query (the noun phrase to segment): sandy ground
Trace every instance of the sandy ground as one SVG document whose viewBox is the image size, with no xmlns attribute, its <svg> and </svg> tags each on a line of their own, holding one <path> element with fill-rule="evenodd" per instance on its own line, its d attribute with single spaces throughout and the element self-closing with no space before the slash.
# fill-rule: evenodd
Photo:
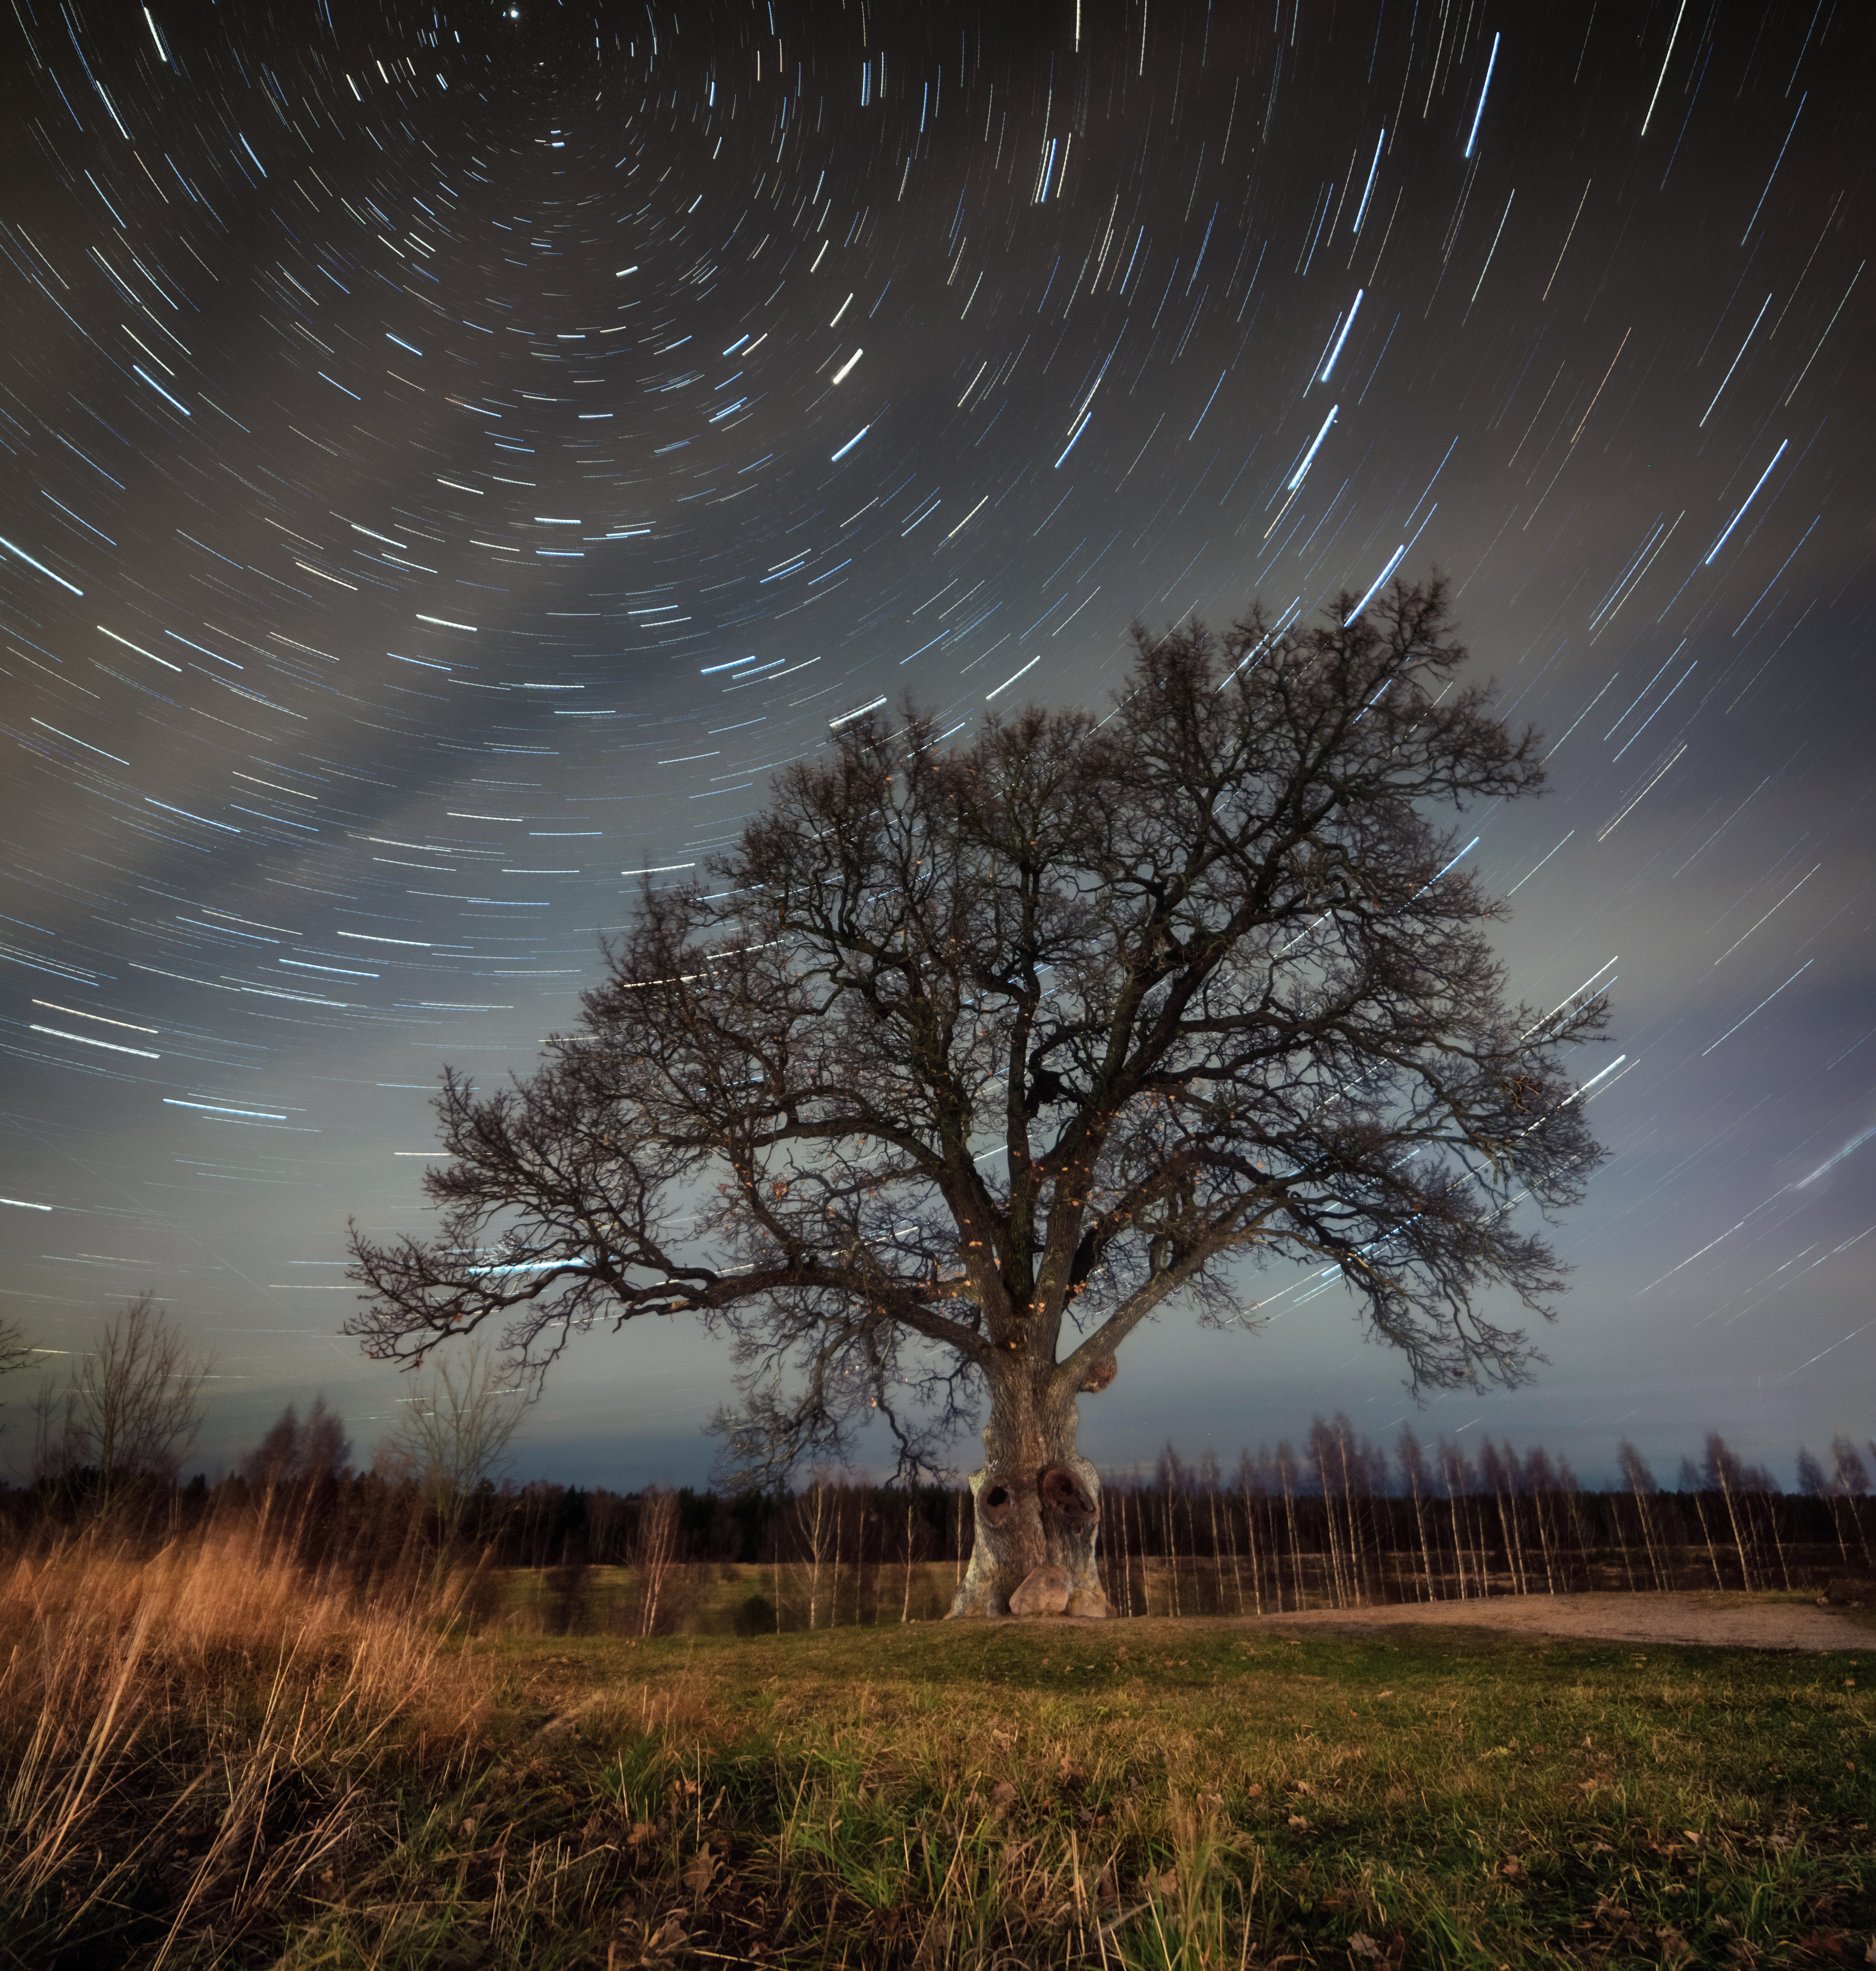
<svg viewBox="0 0 1876 1971">
<path fill-rule="evenodd" d="M 1477 1626 L 1542 1636 L 1817 1652 L 1867 1651 L 1876 1647 L 1876 1623 L 1835 1608 L 1744 1595 L 1711 1592 L 1601 1593 L 1390 1605 L 1230 1619 L 1232 1625 L 1273 1632 L 1294 1628 L 1357 1632 L 1410 1624 Z"/>
</svg>

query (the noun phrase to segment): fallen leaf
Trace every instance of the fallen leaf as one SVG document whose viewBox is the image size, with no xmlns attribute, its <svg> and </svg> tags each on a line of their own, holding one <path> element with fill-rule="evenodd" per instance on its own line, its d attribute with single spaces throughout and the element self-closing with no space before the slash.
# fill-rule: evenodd
<svg viewBox="0 0 1876 1971">
<path fill-rule="evenodd" d="M 1629 1910 L 1617 1901 L 1605 1895 L 1600 1897 L 1591 1914 L 1597 1921 L 1626 1940 L 1639 1940 L 1640 1932 Z"/>
<path fill-rule="evenodd" d="M 660 1930 L 648 1940 L 646 1948 L 648 1954 L 663 1954 L 676 1952 L 689 1942 L 688 1937 L 679 1917 L 674 1914 L 667 1918 Z"/>
<path fill-rule="evenodd" d="M 699 1850 L 683 1872 L 682 1878 L 686 1886 L 695 1893 L 701 1893 L 708 1885 L 714 1873 L 716 1864 L 716 1857 L 706 1848 Z"/>
</svg>

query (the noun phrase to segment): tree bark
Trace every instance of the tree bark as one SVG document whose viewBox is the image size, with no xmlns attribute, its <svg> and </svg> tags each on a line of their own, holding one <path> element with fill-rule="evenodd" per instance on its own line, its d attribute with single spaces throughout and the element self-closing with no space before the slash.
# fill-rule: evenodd
<svg viewBox="0 0 1876 1971">
<path fill-rule="evenodd" d="M 1018 1369 L 1006 1377 L 992 1377 L 990 1419 L 983 1432 L 985 1465 L 969 1479 L 975 1510 L 975 1541 L 969 1565 L 953 1599 L 950 1618 L 1049 1614 L 1102 1618 L 1112 1613 L 1099 1576 L 1096 1558 L 1100 1515 L 1099 1474 L 1075 1448 L 1079 1411 L 1071 1394 L 1052 1400 Z"/>
</svg>

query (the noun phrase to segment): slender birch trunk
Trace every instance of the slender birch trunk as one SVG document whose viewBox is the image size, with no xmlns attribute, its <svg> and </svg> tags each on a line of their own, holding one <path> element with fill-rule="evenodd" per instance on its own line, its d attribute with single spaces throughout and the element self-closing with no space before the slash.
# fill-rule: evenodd
<svg viewBox="0 0 1876 1971">
<path fill-rule="evenodd" d="M 1722 1466 L 1718 1472 L 1721 1496 L 1726 1507 L 1742 1578 L 1742 1585 L 1750 1592 L 1754 1585 L 1748 1545 L 1749 1529 L 1743 1533 L 1732 1488 Z"/>
<path fill-rule="evenodd" d="M 1423 1569 L 1424 1596 L 1417 1592 L 1416 1599 L 1435 1599 L 1434 1577 L 1428 1546 L 1425 1510 L 1417 1476 L 1412 1481 L 1412 1497 Z"/>
<path fill-rule="evenodd" d="M 1303 1606 L 1301 1550 L 1293 1483 L 1294 1472 L 1287 1468 L 1282 1472 L 1292 1565 L 1292 1589 L 1295 1606 L 1299 1609 Z"/>
<path fill-rule="evenodd" d="M 1243 1489 L 1246 1522 L 1246 1541 L 1252 1574 L 1255 1611 L 1260 1617 L 1264 1612 L 1262 1597 L 1261 1558 L 1258 1543 L 1252 1497 L 1247 1483 Z"/>
<path fill-rule="evenodd" d="M 1231 1502 L 1227 1497 L 1225 1511 L 1226 1533 L 1229 1545 L 1234 1584 L 1234 1595 L 1237 1614 L 1243 1614 L 1243 1601 L 1238 1550 Z"/>
</svg>

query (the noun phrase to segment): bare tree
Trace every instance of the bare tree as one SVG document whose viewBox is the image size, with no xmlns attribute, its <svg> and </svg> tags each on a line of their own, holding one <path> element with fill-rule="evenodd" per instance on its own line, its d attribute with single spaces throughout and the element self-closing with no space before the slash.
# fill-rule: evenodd
<svg viewBox="0 0 1876 1971">
<path fill-rule="evenodd" d="M 26 1341 L 23 1331 L 16 1323 L 0 1317 L 0 1376 L 8 1374 L 28 1364 L 36 1350 Z"/>
<path fill-rule="evenodd" d="M 1218 1517 L 1218 1498 L 1220 1472 L 1216 1453 L 1208 1446 L 1201 1459 L 1200 1481 L 1209 1509 L 1211 1570 L 1214 1586 L 1214 1612 L 1223 1612 L 1222 1557 Z M 1236 1574 L 1235 1545 L 1233 1542 L 1233 1571 Z M 1226 1517 L 1229 1526 L 1229 1510 Z"/>
<path fill-rule="evenodd" d="M 1288 1440 L 1280 1441 L 1276 1452 L 1277 1468 L 1285 1502 L 1291 1562 L 1292 1602 L 1297 1609 L 1303 1608 L 1304 1581 L 1295 1503 L 1298 1469 L 1295 1454 Z"/>
<path fill-rule="evenodd" d="M 1527 1451 L 1523 1461 L 1523 1483 L 1532 1502 L 1532 1512 L 1545 1574 L 1547 1591 L 1554 1595 L 1558 1591 L 1558 1576 L 1561 1559 L 1561 1544 L 1549 1504 L 1558 1488 L 1557 1477 L 1547 1454 L 1540 1445 Z"/>
<path fill-rule="evenodd" d="M 1262 1565 L 1257 1539 L 1256 1512 L 1268 1500 L 1269 1461 L 1268 1451 L 1261 1447 L 1259 1456 L 1255 1464 L 1247 1449 L 1241 1453 L 1236 1483 L 1244 1507 L 1247 1540 L 1252 1575 L 1253 1596 L 1256 1613 L 1263 1614 Z M 1281 1613 L 1282 1604 L 1281 1573 L 1273 1569 L 1272 1584 Z"/>
<path fill-rule="evenodd" d="M 1349 1514 L 1350 1551 L 1345 1568 L 1336 1517 L 1334 1468 L 1343 1439 L 1339 1429 L 1334 1429 L 1319 1416 L 1313 1421 L 1310 1438 L 1310 1454 L 1323 1497 L 1330 1571 L 1334 1604 L 1340 1607 L 1359 1598 L 1353 1585 L 1353 1514 Z M 1344 1483 L 1344 1505 L 1348 1503 Z M 1337 1418 L 1338 1427 L 1347 1420 Z"/>
<path fill-rule="evenodd" d="M 1706 1438 L 1704 1472 L 1702 1475 L 1706 1490 L 1718 1490 L 1726 1507 L 1744 1587 L 1750 1591 L 1755 1585 L 1753 1572 L 1754 1559 L 1749 1523 L 1741 1526 L 1742 1495 L 1750 1490 L 1749 1477 L 1739 1459 L 1718 1432 L 1709 1432 Z"/>
<path fill-rule="evenodd" d="M 679 1526 L 679 1504 L 675 1491 L 649 1486 L 641 1496 L 640 1517 L 632 1562 L 639 1584 L 640 1634 L 648 1637 L 654 1633 L 659 1604 L 666 1578 L 676 1556 Z"/>
<path fill-rule="evenodd" d="M 262 1489 L 288 1486 L 339 1472 L 346 1467 L 352 1451 L 340 1418 L 327 1406 L 323 1395 L 318 1395 L 302 1423 L 293 1404 L 288 1404 L 258 1445 L 244 1455 L 236 1468 L 248 1484 Z"/>
<path fill-rule="evenodd" d="M 1863 1550 L 1865 1565 L 1870 1565 L 1870 1546 L 1863 1520 L 1861 1503 L 1870 1490 L 1870 1479 L 1860 1453 L 1848 1437 L 1834 1436 L 1832 1446 L 1834 1477 L 1833 1495 L 1846 1501 Z M 1876 1443 L 1871 1443 L 1872 1456 L 1876 1456 Z"/>
<path fill-rule="evenodd" d="M 1438 1598 L 1427 1534 L 1425 1500 L 1428 1485 L 1423 1451 L 1411 1429 L 1403 1426 L 1396 1451 L 1412 1501 L 1421 1556 L 1424 1587 L 1416 1584 L 1416 1599 Z"/>
<path fill-rule="evenodd" d="M 1156 1461 L 1155 1502 L 1164 1531 L 1164 1549 L 1168 1561 L 1168 1592 L 1172 1615 L 1180 1615 L 1178 1558 L 1174 1513 L 1174 1492 L 1187 1487 L 1190 1481 L 1187 1469 L 1169 1439 Z"/>
<path fill-rule="evenodd" d="M 1618 1447 L 1618 1462 L 1624 1479 L 1633 1493 L 1650 1567 L 1657 1588 L 1665 1589 L 1671 1585 L 1663 1542 L 1654 1522 L 1653 1503 L 1658 1490 L 1651 1470 L 1639 1451 L 1625 1438 Z"/>
<path fill-rule="evenodd" d="M 1716 1588 L 1724 1588 L 1726 1585 L 1717 1557 L 1717 1549 L 1706 1513 L 1701 1474 L 1689 1458 L 1682 1458 L 1678 1481 L 1681 1493 L 1692 1494 Z"/>
<path fill-rule="evenodd" d="M 908 1624 L 915 1546 L 915 1497 L 909 1495 L 907 1500 L 904 1595 L 901 1620 L 902 1624 Z"/>
<path fill-rule="evenodd" d="M 0 1377 L 11 1373 L 29 1363 L 36 1350 L 26 1340 L 23 1331 L 17 1324 L 0 1317 Z"/>
<path fill-rule="evenodd" d="M 172 1481 L 193 1446 L 204 1416 L 200 1393 L 210 1364 L 192 1354 L 148 1288 L 128 1299 L 119 1315 L 106 1322 L 93 1348 L 80 1358 L 63 1399 L 62 1420 L 55 1432 L 49 1427 L 60 1405 L 54 1394 L 41 1402 L 41 1469 L 95 1472 L 100 1500 L 106 1503 L 138 1480 Z"/>
<path fill-rule="evenodd" d="M 838 1502 L 825 1472 L 817 1468 L 807 1489 L 795 1500 L 796 1522 L 809 1551 L 810 1562 L 809 1626 L 811 1631 L 816 1626 L 821 1569 L 833 1549 L 837 1534 Z"/>
<path fill-rule="evenodd" d="M 1472 1580 L 1481 1598 L 1489 1595 L 1489 1580 L 1473 1536 L 1472 1518 L 1469 1510 L 1462 1514 L 1461 1503 L 1471 1490 L 1474 1474 L 1463 1451 L 1441 1441 L 1437 1448 L 1442 1479 L 1448 1500 L 1450 1525 L 1454 1544 L 1461 1599 L 1467 1597 L 1467 1562 L 1471 1561 Z"/>
<path fill-rule="evenodd" d="M 525 1392 L 498 1357 L 476 1341 L 458 1355 L 441 1357 L 414 1394 L 403 1399 L 400 1419 L 389 1442 L 394 1461 L 403 1463 L 419 1477 L 435 1513 L 441 1549 L 446 1554 L 459 1535 L 470 1504 L 480 1490 L 500 1478 L 510 1464 L 510 1445 L 523 1417 Z"/>
<path fill-rule="evenodd" d="M 841 1543 L 843 1526 L 845 1488 L 844 1484 L 834 1490 L 832 1497 L 833 1544 L 830 1573 L 829 1627 L 838 1626 L 838 1601 L 841 1573 Z"/>
<path fill-rule="evenodd" d="M 1051 1609 L 1100 1614 L 1098 1474 L 1076 1450 L 1077 1396 L 1106 1388 L 1135 1329 L 1183 1304 L 1208 1324 L 1254 1325 L 1244 1262 L 1290 1259 L 1335 1268 L 1373 1333 L 1403 1351 L 1411 1384 L 1438 1388 L 1524 1380 L 1536 1357 L 1526 1335 L 1481 1311 L 1492 1288 L 1546 1316 L 1562 1269 L 1516 1207 L 1544 1213 L 1577 1202 L 1599 1157 L 1563 1057 L 1605 1024 L 1600 999 L 1526 1010 L 1508 1005 L 1486 927 L 1503 910 L 1454 865 L 1466 845 L 1429 812 L 1532 793 L 1542 780 L 1536 735 L 1512 736 L 1457 676 L 1464 661 L 1438 581 L 1358 613 L 1346 596 L 1320 626 L 1272 627 L 1256 610 L 1219 638 L 1195 623 L 1138 641 L 1135 666 L 1109 717 L 1031 709 L 949 750 L 932 718 L 856 718 L 778 779 L 773 803 L 697 885 L 647 891 L 575 1034 L 552 1038 L 534 1076 L 485 1095 L 447 1070 L 438 1109 L 448 1162 L 425 1178 L 445 1220 L 434 1240 L 353 1239 L 354 1275 L 370 1297 L 350 1329 L 375 1355 L 410 1359 L 493 1320 L 518 1363 L 539 1370 L 592 1324 L 689 1311 L 731 1342 L 742 1404 L 719 1416 L 727 1464 L 746 1481 L 851 1450 L 852 1430 L 878 1416 L 897 1438 L 901 1475 L 916 1481 L 988 1400 L 972 1556 L 953 1614 Z"/>
</svg>

